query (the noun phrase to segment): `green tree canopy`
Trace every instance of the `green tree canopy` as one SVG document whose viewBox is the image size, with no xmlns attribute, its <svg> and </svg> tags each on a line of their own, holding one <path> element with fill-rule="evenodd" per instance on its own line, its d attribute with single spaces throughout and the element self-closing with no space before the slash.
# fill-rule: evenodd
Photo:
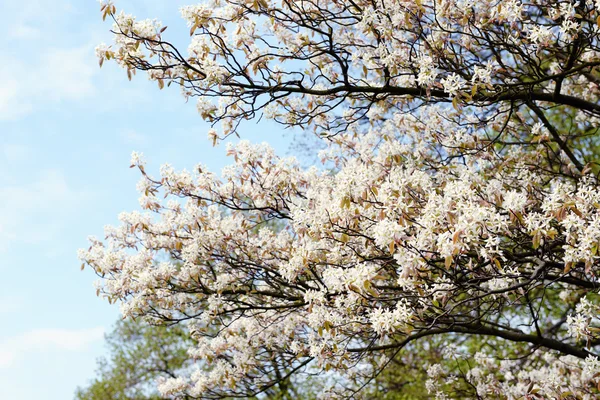
<svg viewBox="0 0 600 400">
<path fill-rule="evenodd" d="M 105 337 L 109 356 L 98 360 L 97 377 L 86 387 L 77 389 L 75 397 L 78 400 L 152 400 L 161 398 L 156 389 L 156 381 L 162 377 L 174 377 L 177 372 L 185 368 L 189 363 L 187 351 L 191 343 L 189 336 L 185 334 L 182 326 L 152 326 L 140 320 L 127 319 L 117 322 L 113 331 Z"/>
</svg>

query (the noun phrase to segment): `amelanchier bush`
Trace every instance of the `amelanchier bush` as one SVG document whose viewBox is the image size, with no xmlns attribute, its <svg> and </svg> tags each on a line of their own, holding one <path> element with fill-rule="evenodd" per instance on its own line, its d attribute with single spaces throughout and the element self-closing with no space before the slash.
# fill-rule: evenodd
<svg viewBox="0 0 600 400">
<path fill-rule="evenodd" d="M 243 142 L 227 149 L 234 162 L 218 177 L 201 166 L 180 173 L 165 164 L 157 178 L 147 174 L 139 154 L 131 162 L 141 170 L 141 212 L 122 214 L 120 227 L 107 228 L 105 240 L 95 240 L 79 256 L 101 276 L 99 291 L 110 301 L 121 301 L 124 315 L 186 326 L 195 342 L 188 355 L 203 366 L 158 384 L 165 397 L 229 398 L 259 395 L 282 380 L 301 381 L 305 375 L 319 375 L 324 381 L 323 398 L 360 397 L 369 382 L 422 341 L 440 336 L 443 348 L 420 347 L 435 351 L 440 362 L 413 366 L 426 372 L 429 398 L 592 399 L 600 397 L 600 299 L 599 295 L 600 190 L 594 143 L 600 116 L 600 1 L 502 0 L 212 0 L 180 9 L 192 36 L 186 50 L 168 41 L 166 29 L 155 20 L 138 21 L 109 2 L 102 5 L 103 16 L 113 20 L 114 44 L 96 49 L 101 62 L 113 59 L 131 75 L 142 70 L 160 86 L 179 84 L 185 97 L 197 97 L 199 113 L 219 129 L 208 132 L 214 141 L 236 132 L 241 120 L 263 117 L 287 126 L 314 130 L 329 146 L 320 155 L 325 165 L 304 170 L 293 158 L 280 158 L 266 145 Z"/>
</svg>

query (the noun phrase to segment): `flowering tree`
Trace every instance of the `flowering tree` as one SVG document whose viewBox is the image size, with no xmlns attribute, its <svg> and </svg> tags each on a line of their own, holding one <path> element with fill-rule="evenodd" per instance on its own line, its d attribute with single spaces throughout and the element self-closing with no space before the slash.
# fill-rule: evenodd
<svg viewBox="0 0 600 400">
<path fill-rule="evenodd" d="M 599 310 L 600 191 L 594 143 L 599 121 L 600 5 L 592 1 L 399 0 L 387 1 L 288 0 L 214 1 L 181 9 L 192 36 L 187 52 L 163 38 L 166 29 L 156 21 L 138 21 L 104 2 L 103 15 L 114 19 L 115 45 L 98 47 L 99 61 L 114 60 L 131 74 L 142 70 L 161 87 L 176 82 L 186 97 L 197 97 L 200 115 L 221 127 L 208 133 L 215 141 L 236 131 L 241 120 L 264 116 L 287 126 L 315 130 L 329 145 L 320 155 L 324 167 L 301 168 L 293 158 L 278 158 L 268 146 L 243 142 L 227 149 L 234 162 L 218 177 L 201 167 L 178 173 L 166 164 L 157 178 L 147 174 L 141 157 L 135 153 L 131 162 L 142 172 L 140 205 L 148 212 L 123 214 L 121 227 L 107 229 L 105 241 L 95 240 L 80 257 L 102 277 L 99 291 L 111 301 L 122 301 L 123 314 L 185 325 L 196 343 L 188 354 L 210 366 L 159 383 L 164 396 L 209 398 L 258 396 L 281 381 L 318 373 L 326 383 L 325 398 L 360 396 L 361 390 L 392 363 L 409 357 L 413 349 L 435 353 L 430 364 L 413 366 L 427 371 L 429 396 L 440 398 L 596 398 L 600 393 L 600 331 Z M 442 344 L 444 348 L 421 347 L 421 343 Z"/>
</svg>

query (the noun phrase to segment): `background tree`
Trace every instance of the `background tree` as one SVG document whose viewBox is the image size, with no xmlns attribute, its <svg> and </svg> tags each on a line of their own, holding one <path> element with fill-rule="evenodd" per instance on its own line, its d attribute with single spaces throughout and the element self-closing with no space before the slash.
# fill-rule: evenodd
<svg viewBox="0 0 600 400">
<path fill-rule="evenodd" d="M 598 127 L 598 5 L 594 2 L 546 1 L 378 1 L 215 2 L 182 8 L 192 36 L 187 55 L 162 37 L 165 30 L 153 21 L 137 21 L 104 3 L 103 14 L 114 18 L 115 47 L 99 46 L 100 61 L 116 59 L 129 73 L 144 69 L 161 87 L 175 81 L 187 97 L 196 96 L 202 117 L 222 124 L 222 136 L 235 132 L 240 121 L 260 115 L 285 125 L 312 128 L 329 143 L 320 155 L 327 168 L 302 169 L 294 160 L 277 158 L 267 146 L 243 142 L 227 150 L 234 162 L 219 179 L 200 165 L 191 173 L 164 166 L 158 179 L 148 175 L 138 154 L 131 162 L 142 170 L 141 205 L 152 213 L 122 215 L 122 226 L 108 229 L 106 241 L 95 240 L 81 256 L 103 279 L 103 293 L 111 300 L 124 301 L 124 314 L 170 323 L 186 323 L 195 342 L 189 354 L 207 364 L 209 370 L 168 380 L 159 385 L 162 395 L 210 398 L 257 396 L 291 378 L 318 374 L 328 385 L 327 397 L 357 397 L 392 364 L 410 365 L 411 355 L 429 351 L 426 387 L 431 396 L 465 398 L 593 398 L 598 396 L 598 258 L 600 222 L 596 153 L 589 147 Z M 443 351 L 425 346 L 423 339 L 445 344 Z M 155 263 L 166 252 L 175 262 Z M 276 219 L 283 229 L 268 227 Z"/>
<path fill-rule="evenodd" d="M 161 378 L 173 378 L 189 364 L 187 349 L 193 343 L 182 326 L 174 325 L 170 327 L 149 325 L 140 320 L 127 319 L 117 322 L 113 331 L 105 337 L 110 359 L 102 358 L 98 361 L 97 377 L 86 388 L 78 388 L 74 398 L 82 400 L 102 400 L 157 399 L 161 398 L 156 388 L 157 381 Z"/>
<path fill-rule="evenodd" d="M 98 364 L 97 377 L 87 386 L 76 390 L 75 398 L 79 400 L 150 400 L 163 398 L 157 390 L 157 383 L 167 378 L 173 378 L 191 366 L 187 351 L 193 342 L 182 325 L 150 325 L 140 319 L 119 320 L 110 334 L 105 336 L 110 359 L 100 358 Z M 269 399 L 280 400 L 303 398 L 308 399 L 315 398 L 320 386 L 313 379 L 294 386 L 291 382 L 279 381 L 277 386 L 265 392 Z"/>
</svg>

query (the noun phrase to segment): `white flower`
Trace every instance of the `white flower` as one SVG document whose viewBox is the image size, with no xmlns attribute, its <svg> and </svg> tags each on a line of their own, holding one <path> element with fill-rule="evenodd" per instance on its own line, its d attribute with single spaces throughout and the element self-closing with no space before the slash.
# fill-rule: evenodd
<svg viewBox="0 0 600 400">
<path fill-rule="evenodd" d="M 439 378 L 439 377 L 443 376 L 444 372 L 442 366 L 439 364 L 434 364 L 430 366 L 429 366 L 427 370 L 427 374 L 430 378 L 435 379 Z"/>
<path fill-rule="evenodd" d="M 457 74 L 453 73 L 441 80 L 443 86 L 445 91 L 449 93 L 451 96 L 455 96 L 464 86 L 464 79 Z"/>
<path fill-rule="evenodd" d="M 476 82 L 487 84 L 492 84 L 492 74 L 495 68 L 493 63 L 489 62 L 485 67 L 478 66 L 474 66 L 474 70 L 473 75 L 471 81 L 473 83 L 478 83 Z"/>
<path fill-rule="evenodd" d="M 395 221 L 391 221 L 387 219 L 384 219 L 376 224 L 373 228 L 373 236 L 377 245 L 381 247 L 385 247 L 400 238 L 404 228 Z"/>
<path fill-rule="evenodd" d="M 187 385 L 184 379 L 180 377 L 176 378 L 162 379 L 158 381 L 158 389 L 162 396 L 170 396 L 175 395 L 180 393 L 186 389 Z"/>
<path fill-rule="evenodd" d="M 582 377 L 585 380 L 591 380 L 595 375 L 600 373 L 600 361 L 596 356 L 589 355 L 584 361 Z"/>
<path fill-rule="evenodd" d="M 531 42 L 537 45 L 542 46 L 546 46 L 550 44 L 554 36 L 551 30 L 547 27 L 539 25 L 535 25 L 530 28 L 529 34 L 529 38 Z"/>
<path fill-rule="evenodd" d="M 419 68 L 419 72 L 417 78 L 417 83 L 422 86 L 429 86 L 433 84 L 438 74 L 438 70 L 435 66 L 432 58 L 428 56 L 423 56 L 418 59 L 417 66 Z"/>
<path fill-rule="evenodd" d="M 492 7 L 492 16 L 496 17 L 500 22 L 507 21 L 512 23 L 517 21 L 521 19 L 522 9 L 522 3 L 517 0 L 508 0 L 501 3 L 503 7 Z"/>
<path fill-rule="evenodd" d="M 144 167 L 145 163 L 144 156 L 143 158 L 143 153 L 140 153 L 133 151 L 131 155 L 130 163 L 131 167 L 137 166 L 138 167 Z"/>
<path fill-rule="evenodd" d="M 371 324 L 374 330 L 380 335 L 393 332 L 398 329 L 400 325 L 409 321 L 412 314 L 412 312 L 409 308 L 408 304 L 404 301 L 400 301 L 394 310 L 388 310 L 380 308 L 376 308 L 370 313 L 369 318 Z"/>
<path fill-rule="evenodd" d="M 589 331 L 588 329 L 589 325 L 588 318 L 581 314 L 577 314 L 573 315 L 567 315 L 567 321 L 568 332 L 571 336 L 576 338 L 576 339 L 589 337 Z"/>
<path fill-rule="evenodd" d="M 504 196 L 503 207 L 508 210 L 516 212 L 523 211 L 527 202 L 527 196 L 523 193 L 512 190 L 507 192 Z"/>
</svg>

